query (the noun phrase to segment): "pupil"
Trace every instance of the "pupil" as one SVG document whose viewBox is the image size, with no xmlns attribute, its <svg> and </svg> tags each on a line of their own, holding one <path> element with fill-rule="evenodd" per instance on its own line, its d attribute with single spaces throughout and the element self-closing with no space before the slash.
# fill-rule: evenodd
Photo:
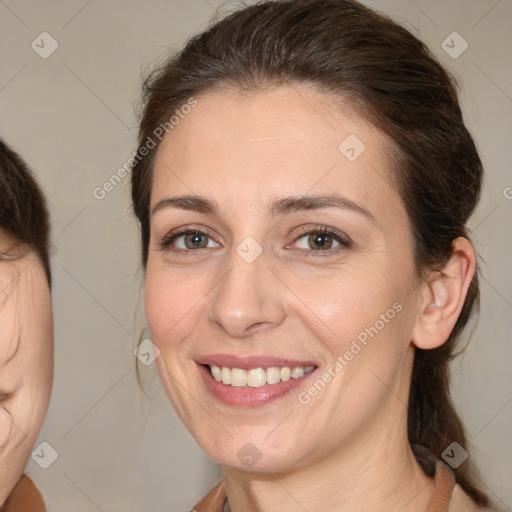
<svg viewBox="0 0 512 512">
<path fill-rule="evenodd" d="M 312 235 L 313 243 L 314 245 L 323 249 L 328 248 L 329 248 L 331 244 L 325 239 L 329 239 L 329 235 L 321 234 L 314 234 L 316 235 Z"/>
<path fill-rule="evenodd" d="M 197 247 L 201 247 L 201 249 L 204 245 L 204 243 L 202 243 L 201 238 L 203 235 L 200 233 L 192 233 L 194 234 L 189 234 L 186 239 L 191 245 Z"/>
</svg>

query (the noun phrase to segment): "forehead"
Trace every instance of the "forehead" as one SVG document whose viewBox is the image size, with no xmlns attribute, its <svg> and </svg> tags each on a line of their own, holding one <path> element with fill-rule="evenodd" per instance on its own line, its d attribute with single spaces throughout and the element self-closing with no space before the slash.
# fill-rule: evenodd
<svg viewBox="0 0 512 512">
<path fill-rule="evenodd" d="M 153 184 L 152 204 L 171 192 L 176 194 L 191 193 L 206 195 L 222 195 L 221 200 L 227 202 L 231 199 L 240 205 L 268 195 L 305 194 L 311 191 L 318 193 L 340 191 L 358 201 L 383 201 L 397 198 L 388 181 L 389 168 L 386 155 L 389 144 L 386 135 L 368 122 L 354 114 L 353 109 L 334 102 L 333 98 L 306 85 L 296 85 L 242 94 L 232 90 L 218 90 L 197 97 L 197 106 L 174 127 L 163 140 L 157 154 Z"/>
</svg>

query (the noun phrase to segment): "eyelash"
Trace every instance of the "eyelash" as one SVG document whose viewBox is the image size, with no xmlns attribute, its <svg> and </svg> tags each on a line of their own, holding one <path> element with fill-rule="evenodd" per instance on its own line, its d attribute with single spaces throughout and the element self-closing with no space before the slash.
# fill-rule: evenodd
<svg viewBox="0 0 512 512">
<path fill-rule="evenodd" d="M 334 249 L 318 250 L 312 250 L 298 249 L 300 253 L 304 254 L 308 258 L 323 258 L 336 254 L 341 250 L 347 249 L 352 246 L 352 242 L 349 237 L 342 235 L 331 228 L 324 226 L 320 226 L 312 228 L 305 228 L 297 233 L 294 243 L 307 235 L 312 235 L 317 234 L 330 236 L 335 240 L 340 243 L 340 246 Z M 175 253 L 179 252 L 184 253 L 194 252 L 206 248 L 194 249 L 177 249 L 170 247 L 174 241 L 182 236 L 190 234 L 199 234 L 213 239 L 209 232 L 201 228 L 186 228 L 178 232 L 168 234 L 159 244 L 162 250 L 170 251 Z"/>
</svg>

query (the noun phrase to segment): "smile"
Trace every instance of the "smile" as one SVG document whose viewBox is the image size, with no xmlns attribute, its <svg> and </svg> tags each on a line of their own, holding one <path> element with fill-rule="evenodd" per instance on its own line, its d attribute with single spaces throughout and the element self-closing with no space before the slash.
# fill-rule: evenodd
<svg viewBox="0 0 512 512">
<path fill-rule="evenodd" d="M 246 370 L 239 368 L 220 367 L 214 364 L 207 365 L 213 378 L 217 381 L 229 386 L 236 387 L 260 387 L 266 385 L 272 385 L 281 382 L 286 382 L 291 379 L 297 379 L 314 370 L 315 366 L 313 365 L 305 367 L 300 366 L 296 367 L 283 366 L 279 367 L 275 366 L 266 368 L 255 368 Z"/>
<path fill-rule="evenodd" d="M 318 366 L 313 361 L 297 360 L 260 356 L 237 357 L 225 354 L 204 357 L 195 361 L 201 377 L 207 391 L 222 402 L 232 406 L 256 407 L 264 405 L 279 399 L 291 398 L 293 391 L 300 387 L 318 370 Z"/>
</svg>

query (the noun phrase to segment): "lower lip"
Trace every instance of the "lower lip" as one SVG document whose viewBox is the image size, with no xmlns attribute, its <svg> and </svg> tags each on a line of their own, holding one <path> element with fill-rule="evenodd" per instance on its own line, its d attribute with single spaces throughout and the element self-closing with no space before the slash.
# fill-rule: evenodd
<svg viewBox="0 0 512 512">
<path fill-rule="evenodd" d="M 291 378 L 287 381 L 258 387 L 234 387 L 230 385 L 226 385 L 221 382 L 216 381 L 210 373 L 209 369 L 199 364 L 198 369 L 209 392 L 228 405 L 255 407 L 263 405 L 288 395 L 296 388 L 302 384 L 306 379 L 316 371 L 316 368 L 299 378 Z"/>
</svg>

